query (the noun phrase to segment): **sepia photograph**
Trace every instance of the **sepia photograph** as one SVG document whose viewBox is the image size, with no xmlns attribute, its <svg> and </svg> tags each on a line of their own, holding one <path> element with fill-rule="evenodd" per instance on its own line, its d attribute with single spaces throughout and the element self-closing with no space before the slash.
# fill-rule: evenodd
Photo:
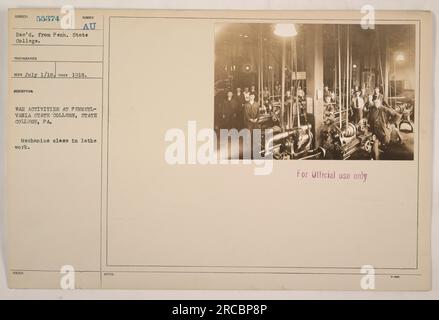
<svg viewBox="0 0 439 320">
<path fill-rule="evenodd" d="M 240 143 L 239 153 L 231 154 L 231 158 L 247 159 L 256 155 L 270 156 L 274 159 L 385 160 L 414 160 L 415 124 L 417 78 L 416 73 L 416 37 L 414 24 L 380 24 L 366 27 L 360 24 L 232 23 L 218 23 L 215 27 L 215 72 L 214 125 L 218 136 L 226 134 Z M 245 141 L 247 136 L 252 136 L 253 143 Z M 256 136 L 261 137 L 260 142 L 255 144 Z M 270 137 L 265 136 L 270 131 Z"/>
</svg>

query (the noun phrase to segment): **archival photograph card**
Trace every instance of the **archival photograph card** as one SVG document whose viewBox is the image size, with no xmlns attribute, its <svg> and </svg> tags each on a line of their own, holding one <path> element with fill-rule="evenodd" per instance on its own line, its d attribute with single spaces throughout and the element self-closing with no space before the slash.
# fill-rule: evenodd
<svg viewBox="0 0 439 320">
<path fill-rule="evenodd" d="M 430 236 L 432 148 L 432 14 L 421 11 L 262 11 L 177 11 L 80 9 L 67 6 L 60 9 L 9 9 L 7 137 L 7 244 L 8 284 L 10 288 L 198 289 L 299 290 L 431 290 Z"/>
</svg>

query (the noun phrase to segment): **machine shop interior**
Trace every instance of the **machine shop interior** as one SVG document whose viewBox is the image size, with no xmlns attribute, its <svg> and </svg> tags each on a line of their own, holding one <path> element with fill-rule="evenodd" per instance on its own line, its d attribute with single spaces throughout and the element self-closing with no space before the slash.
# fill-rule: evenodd
<svg viewBox="0 0 439 320">
<path fill-rule="evenodd" d="M 359 24 L 241 23 L 218 23 L 215 29 L 215 113 L 214 126 L 218 133 L 221 129 L 238 130 L 273 129 L 272 144 L 261 143 L 261 152 L 276 159 L 385 160 L 413 160 L 415 151 L 416 121 L 415 117 L 417 105 L 416 29 L 415 24 L 377 24 L 370 28 L 365 28 Z"/>
</svg>

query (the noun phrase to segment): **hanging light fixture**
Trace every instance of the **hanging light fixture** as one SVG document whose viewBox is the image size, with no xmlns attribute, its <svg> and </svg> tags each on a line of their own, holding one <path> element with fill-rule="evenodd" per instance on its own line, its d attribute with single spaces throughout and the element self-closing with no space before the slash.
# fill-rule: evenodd
<svg viewBox="0 0 439 320">
<path fill-rule="evenodd" d="M 397 62 L 401 62 L 405 60 L 405 57 L 403 53 L 398 53 L 395 58 L 395 59 Z"/>
<path fill-rule="evenodd" d="M 290 38 L 297 35 L 297 31 L 294 24 L 276 24 L 274 30 L 274 34 L 282 38 L 282 65 L 281 72 L 282 70 L 281 87 L 281 103 L 280 122 L 282 131 L 285 131 L 286 126 L 285 125 L 284 112 L 285 114 L 285 87 L 286 55 L 286 38 Z"/>
<path fill-rule="evenodd" d="M 281 37 L 292 37 L 297 35 L 297 31 L 294 24 L 277 24 L 275 25 L 274 34 Z"/>
</svg>

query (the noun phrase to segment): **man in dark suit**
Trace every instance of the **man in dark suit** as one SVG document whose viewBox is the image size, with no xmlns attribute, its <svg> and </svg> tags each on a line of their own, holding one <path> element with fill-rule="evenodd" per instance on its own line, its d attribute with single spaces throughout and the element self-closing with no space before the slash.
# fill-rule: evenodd
<svg viewBox="0 0 439 320">
<path fill-rule="evenodd" d="M 260 109 L 260 104 L 255 101 L 255 93 L 250 93 L 249 97 L 249 101 L 246 102 L 245 107 L 245 120 L 247 128 L 250 132 L 250 145 L 245 146 L 246 150 L 252 152 L 251 157 L 254 157 L 254 152 L 259 153 L 261 146 L 261 142 L 255 139 L 253 131 L 255 129 L 260 129 L 259 119 Z"/>
<path fill-rule="evenodd" d="M 224 101 L 222 105 L 221 111 L 222 123 L 221 128 L 230 129 L 239 127 L 238 126 L 238 112 L 239 112 L 237 100 L 233 98 L 233 94 L 232 90 L 228 90 L 226 99 Z"/>
<path fill-rule="evenodd" d="M 237 117 L 237 129 L 239 130 L 245 127 L 244 118 L 244 112 L 245 98 L 243 92 L 242 93 L 241 88 L 238 87 L 237 89 L 236 87 L 236 94 L 234 98 L 236 99 L 237 103 L 238 112 Z"/>
<path fill-rule="evenodd" d="M 245 105 L 245 119 L 248 130 L 252 130 L 259 127 L 258 121 L 259 119 L 259 107 L 260 107 L 259 103 L 255 101 L 255 95 L 254 93 L 250 93 L 250 99 Z"/>
</svg>

